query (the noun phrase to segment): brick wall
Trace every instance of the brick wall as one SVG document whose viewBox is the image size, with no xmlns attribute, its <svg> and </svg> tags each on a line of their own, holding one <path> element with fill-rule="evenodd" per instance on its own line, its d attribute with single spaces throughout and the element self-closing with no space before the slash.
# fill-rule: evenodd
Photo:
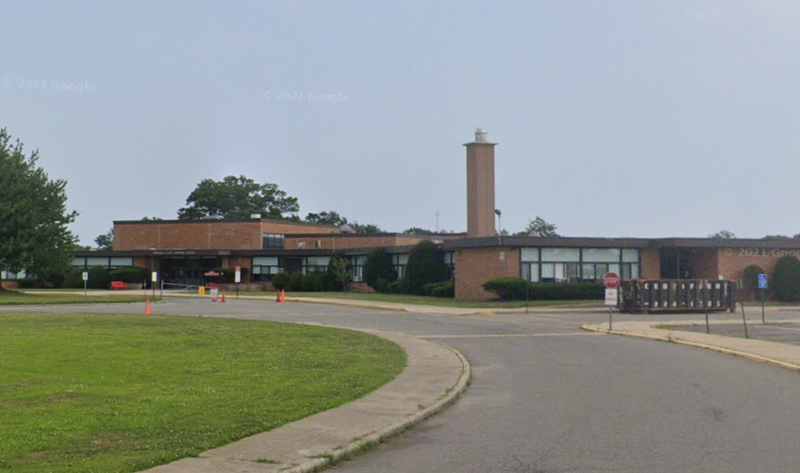
<svg viewBox="0 0 800 473">
<path fill-rule="evenodd" d="M 339 232 L 335 227 L 255 220 L 253 221 L 231 222 L 212 221 L 208 222 L 177 222 L 173 221 L 157 222 L 114 222 L 114 249 L 118 251 L 125 250 L 158 249 L 262 249 L 262 233 L 284 234 L 285 235 L 315 232 Z"/>
<path fill-rule="evenodd" d="M 362 248 L 401 246 L 409 246 L 429 238 L 417 236 L 401 235 L 387 234 L 389 235 L 340 236 L 334 237 L 330 235 L 309 235 L 291 236 L 287 235 L 285 239 L 285 249 L 298 249 L 301 242 L 305 244 L 304 249 L 310 249 L 318 248 L 327 249 L 333 249 L 335 243 L 335 249 L 340 250 Z M 320 243 L 320 247 L 315 246 L 318 239 Z"/>
<path fill-rule="evenodd" d="M 718 250 L 714 248 L 695 248 L 690 251 L 688 261 L 692 272 L 691 277 L 705 279 L 717 279 L 719 275 L 718 260 Z"/>
<path fill-rule="evenodd" d="M 456 284 L 455 295 L 457 300 L 489 300 L 497 296 L 484 290 L 481 285 L 486 281 L 499 277 L 520 277 L 520 256 L 519 249 L 491 247 L 493 248 L 468 248 L 457 250 L 455 254 L 455 266 L 456 270 L 455 279 Z M 501 252 L 504 253 L 505 258 L 501 260 Z"/>
<path fill-rule="evenodd" d="M 641 250 L 641 273 L 640 277 L 643 279 L 661 279 L 660 252 L 659 248 L 645 248 Z"/>
</svg>

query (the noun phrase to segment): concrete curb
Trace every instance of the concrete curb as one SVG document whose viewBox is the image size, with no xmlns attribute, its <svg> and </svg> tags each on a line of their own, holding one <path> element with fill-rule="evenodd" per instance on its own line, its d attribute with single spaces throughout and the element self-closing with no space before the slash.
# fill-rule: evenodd
<svg viewBox="0 0 800 473">
<path fill-rule="evenodd" d="M 682 339 L 676 336 L 671 336 L 677 332 L 670 331 L 666 331 L 666 335 L 660 336 L 638 332 L 611 330 L 606 329 L 599 325 L 583 324 L 580 329 L 587 331 L 609 334 L 673 343 L 705 349 L 725 354 L 736 356 L 786 369 L 800 373 L 800 365 L 791 363 L 760 355 L 722 346 L 703 343 Z M 686 325 L 685 322 L 677 323 L 661 322 L 652 324 L 650 327 L 656 330 L 664 330 L 655 328 L 656 325 L 665 326 L 671 326 Z M 704 334 L 694 334 L 697 335 L 706 335 Z M 715 336 L 722 337 L 720 334 Z"/>
<path fill-rule="evenodd" d="M 327 327 L 361 332 L 382 338 L 403 347 L 408 357 L 407 365 L 395 379 L 360 398 L 329 410 L 320 412 L 268 431 L 208 450 L 195 457 L 188 457 L 149 469 L 141 473 L 185 473 L 192 472 L 215 473 L 302 473 L 315 472 L 340 463 L 372 449 L 387 439 L 402 433 L 453 404 L 468 387 L 471 377 L 471 365 L 459 351 L 447 345 L 407 334 L 323 325 Z M 264 457 L 280 461 L 263 463 L 257 460 Z M 394 404 L 398 400 L 406 406 L 398 408 Z M 364 423 L 366 417 L 374 420 Z"/>
<path fill-rule="evenodd" d="M 355 454 L 362 453 L 367 451 L 388 439 L 402 433 L 425 420 L 433 416 L 455 403 L 468 386 L 471 379 L 471 366 L 464 356 L 454 348 L 443 344 L 439 344 L 453 352 L 462 362 L 462 372 L 455 386 L 438 401 L 419 412 L 390 425 L 379 431 L 371 433 L 356 441 L 350 442 L 342 448 L 337 450 L 328 457 L 314 459 L 290 469 L 282 470 L 286 473 L 313 473 L 337 464 Z"/>
</svg>

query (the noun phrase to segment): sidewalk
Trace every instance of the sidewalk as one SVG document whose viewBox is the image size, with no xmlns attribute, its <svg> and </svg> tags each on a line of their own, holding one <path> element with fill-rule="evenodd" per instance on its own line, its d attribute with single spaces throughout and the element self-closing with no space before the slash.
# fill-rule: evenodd
<svg viewBox="0 0 800 473">
<path fill-rule="evenodd" d="M 695 325 L 706 326 L 704 319 L 670 322 L 641 321 L 629 322 L 613 322 L 612 331 L 608 331 L 608 323 L 583 325 L 582 329 L 589 331 L 662 341 L 687 345 L 738 356 L 749 359 L 800 372 L 800 346 L 792 345 L 757 339 L 749 339 L 663 328 L 655 328 L 660 327 Z M 730 325 L 730 321 L 712 321 L 709 325 Z M 800 319 L 792 321 L 800 324 Z"/>
<path fill-rule="evenodd" d="M 147 470 L 147 473 L 264 473 L 276 472 L 294 473 L 315 471 L 377 445 L 384 439 L 400 433 L 453 403 L 465 389 L 470 378 L 470 365 L 460 353 L 446 346 L 402 334 L 371 331 L 365 331 L 385 338 L 403 347 L 407 355 L 407 366 L 398 377 L 364 397 L 347 404 L 203 453 L 196 458 L 187 458 Z"/>
</svg>

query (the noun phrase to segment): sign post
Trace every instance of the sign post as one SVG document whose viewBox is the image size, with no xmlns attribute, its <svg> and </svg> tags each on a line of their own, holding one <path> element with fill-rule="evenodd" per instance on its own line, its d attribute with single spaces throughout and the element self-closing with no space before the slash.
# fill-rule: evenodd
<svg viewBox="0 0 800 473">
<path fill-rule="evenodd" d="M 603 282 L 606 288 L 605 291 L 605 303 L 609 308 L 609 333 L 612 329 L 612 319 L 613 307 L 618 306 L 618 288 L 620 284 L 620 277 L 615 273 L 610 272 L 605 275 L 603 279 Z"/>
<path fill-rule="evenodd" d="M 765 294 L 768 287 L 768 281 L 767 274 L 758 274 L 758 287 L 761 293 L 762 311 L 762 323 L 766 325 L 765 318 Z"/>
<path fill-rule="evenodd" d="M 157 271 L 153 271 L 151 275 L 151 279 L 152 285 L 151 283 L 152 290 L 152 294 L 153 300 L 155 297 L 155 285 L 158 281 L 158 273 Z"/>
<path fill-rule="evenodd" d="M 82 274 L 82 278 L 84 285 L 84 293 L 85 297 L 88 297 L 88 285 L 89 273 L 85 270 Z"/>
<path fill-rule="evenodd" d="M 239 295 L 239 285 L 241 282 L 241 266 L 235 266 L 235 274 L 236 292 L 236 296 L 238 299 Z"/>
</svg>

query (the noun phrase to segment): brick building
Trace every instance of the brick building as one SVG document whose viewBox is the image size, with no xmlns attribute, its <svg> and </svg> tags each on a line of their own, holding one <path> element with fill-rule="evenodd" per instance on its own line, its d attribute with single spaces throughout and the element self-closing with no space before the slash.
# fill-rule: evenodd
<svg viewBox="0 0 800 473">
<path fill-rule="evenodd" d="M 357 285 L 361 281 L 363 264 L 369 249 L 383 246 L 392 254 L 396 273 L 403 278 L 410 247 L 424 239 L 434 240 L 444 248 L 447 263 L 454 265 L 456 299 L 480 300 L 492 297 L 481 288 L 485 281 L 501 276 L 518 277 L 534 282 L 570 282 L 601 281 L 606 272 L 616 272 L 626 279 L 740 279 L 745 268 L 754 263 L 770 275 L 778 259 L 784 256 L 800 257 L 800 240 L 718 240 L 690 238 L 643 239 L 639 238 L 577 238 L 497 237 L 495 218 L 500 213 L 495 208 L 494 155 L 496 144 L 488 142 L 485 130 L 478 129 L 473 142 L 466 144 L 467 192 L 467 235 L 412 235 L 389 233 L 370 235 L 355 234 L 336 227 L 267 219 L 182 221 L 114 221 L 114 250 L 109 252 L 91 251 L 76 252 L 73 264 L 80 267 L 99 265 L 111 268 L 134 265 L 160 272 L 163 280 L 177 284 L 204 284 L 203 273 L 214 268 L 240 266 L 245 269 L 244 282 L 266 283 L 278 272 L 324 272 L 333 250 L 340 250 L 350 257 Z"/>
</svg>

